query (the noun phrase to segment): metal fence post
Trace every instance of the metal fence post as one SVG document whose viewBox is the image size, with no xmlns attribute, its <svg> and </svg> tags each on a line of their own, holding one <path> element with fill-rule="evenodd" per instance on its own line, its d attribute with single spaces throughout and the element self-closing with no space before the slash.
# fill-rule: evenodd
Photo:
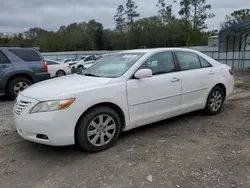
<svg viewBox="0 0 250 188">
<path fill-rule="evenodd" d="M 228 36 L 227 34 L 226 41 L 226 63 L 227 65 L 228 52 Z"/>
<path fill-rule="evenodd" d="M 234 58 L 235 44 L 235 39 L 236 41 L 235 37 L 236 38 L 234 33 L 233 44 L 233 50 L 232 63 L 232 68 L 234 68 Z"/>
</svg>

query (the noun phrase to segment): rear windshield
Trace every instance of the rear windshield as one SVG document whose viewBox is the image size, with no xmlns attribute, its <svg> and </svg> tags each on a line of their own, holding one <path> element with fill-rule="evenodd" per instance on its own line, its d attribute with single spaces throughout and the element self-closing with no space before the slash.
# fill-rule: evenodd
<svg viewBox="0 0 250 188">
<path fill-rule="evenodd" d="M 11 52 L 23 60 L 27 62 L 36 61 L 41 61 L 41 58 L 35 50 L 29 49 L 9 49 L 10 53 Z"/>
</svg>

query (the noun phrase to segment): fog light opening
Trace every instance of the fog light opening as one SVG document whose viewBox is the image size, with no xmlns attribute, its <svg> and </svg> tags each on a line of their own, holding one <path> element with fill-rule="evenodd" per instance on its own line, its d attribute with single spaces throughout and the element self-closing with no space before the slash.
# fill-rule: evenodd
<svg viewBox="0 0 250 188">
<path fill-rule="evenodd" d="M 48 140 L 48 136 L 43 134 L 38 134 L 37 133 L 36 138 L 41 139 Z"/>
</svg>

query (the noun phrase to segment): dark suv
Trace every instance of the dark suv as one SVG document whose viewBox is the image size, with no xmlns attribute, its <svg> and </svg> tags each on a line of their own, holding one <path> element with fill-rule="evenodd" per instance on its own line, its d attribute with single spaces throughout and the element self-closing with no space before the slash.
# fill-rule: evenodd
<svg viewBox="0 0 250 188">
<path fill-rule="evenodd" d="M 48 68 L 46 63 L 42 56 L 40 55 L 39 51 L 34 48 L 13 47 L 1 46 L 0 44 L 0 92 L 4 92 L 12 98 L 15 98 L 19 92 L 25 89 L 32 84 L 41 81 L 45 80 L 50 78 L 50 74 L 47 72 Z"/>
</svg>

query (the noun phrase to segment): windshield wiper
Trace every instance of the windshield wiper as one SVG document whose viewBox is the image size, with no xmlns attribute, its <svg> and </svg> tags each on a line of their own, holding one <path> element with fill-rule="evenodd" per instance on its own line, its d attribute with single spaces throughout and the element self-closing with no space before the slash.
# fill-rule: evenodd
<svg viewBox="0 0 250 188">
<path fill-rule="evenodd" d="M 86 73 L 82 75 L 95 77 L 100 77 L 100 76 L 89 73 Z"/>
</svg>

